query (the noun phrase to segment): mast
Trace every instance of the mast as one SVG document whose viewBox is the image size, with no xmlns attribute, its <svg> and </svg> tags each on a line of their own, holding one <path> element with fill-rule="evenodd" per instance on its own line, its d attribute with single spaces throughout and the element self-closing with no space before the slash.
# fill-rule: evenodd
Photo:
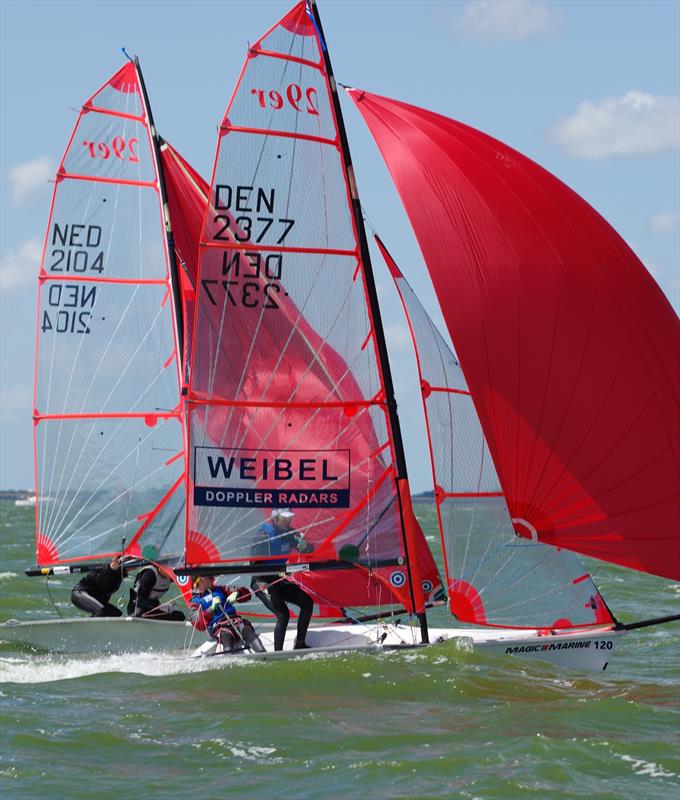
<svg viewBox="0 0 680 800">
<path fill-rule="evenodd" d="M 414 578 L 411 560 L 417 557 L 409 546 L 409 539 L 405 527 L 403 501 L 401 491 L 402 484 L 407 487 L 408 476 L 403 441 L 401 433 L 388 354 L 369 250 L 344 121 L 337 91 L 337 87 L 317 5 L 315 0 L 308 0 L 321 41 L 321 48 L 328 77 L 333 105 L 336 118 L 341 148 L 349 183 L 352 205 L 352 211 L 359 240 L 360 255 L 363 266 L 366 287 L 385 390 L 385 402 L 388 413 L 394 446 L 397 474 L 398 497 L 404 544 L 407 555 L 407 565 L 411 598 L 415 609 L 417 610 L 414 588 Z M 426 611 L 417 611 L 421 629 L 422 642 L 429 643 L 429 639 Z"/>
<path fill-rule="evenodd" d="M 184 377 L 184 345 L 183 336 L 184 326 L 182 306 L 180 294 L 180 284 L 175 252 L 175 246 L 168 205 L 167 193 L 161 156 L 159 138 L 153 118 L 139 59 L 135 56 L 134 63 L 141 90 L 151 136 L 159 181 L 159 185 L 170 269 L 170 274 L 176 325 L 176 335 L 178 350 L 178 362 L 180 366 L 180 374 Z"/>
</svg>

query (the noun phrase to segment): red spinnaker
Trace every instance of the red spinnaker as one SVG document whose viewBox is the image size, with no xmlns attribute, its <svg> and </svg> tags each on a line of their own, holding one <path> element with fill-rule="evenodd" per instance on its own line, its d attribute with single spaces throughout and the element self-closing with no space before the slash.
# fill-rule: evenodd
<svg viewBox="0 0 680 800">
<path fill-rule="evenodd" d="M 358 90 L 349 90 L 386 160 L 416 234 L 477 409 L 517 532 L 522 536 L 676 580 L 680 577 L 680 327 L 675 312 L 638 258 L 604 219 L 558 179 L 507 145 L 449 118 L 406 104 Z"/>
</svg>

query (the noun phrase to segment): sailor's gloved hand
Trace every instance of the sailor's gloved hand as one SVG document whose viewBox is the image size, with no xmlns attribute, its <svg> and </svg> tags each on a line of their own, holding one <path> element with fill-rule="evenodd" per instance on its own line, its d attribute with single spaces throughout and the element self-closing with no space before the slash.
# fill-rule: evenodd
<svg viewBox="0 0 680 800">
<path fill-rule="evenodd" d="M 211 606 L 211 610 L 214 612 L 218 610 L 217 609 L 221 607 L 222 603 L 222 602 L 219 596 L 215 596 L 213 599 Z"/>
<path fill-rule="evenodd" d="M 228 603 L 233 604 L 237 599 L 239 595 L 239 594 L 238 590 L 234 590 L 236 591 L 231 592 L 226 599 Z"/>
<path fill-rule="evenodd" d="M 308 543 L 303 534 L 297 534 L 296 541 L 296 546 L 298 551 L 302 554 L 309 553 L 313 551 L 313 546 Z"/>
</svg>

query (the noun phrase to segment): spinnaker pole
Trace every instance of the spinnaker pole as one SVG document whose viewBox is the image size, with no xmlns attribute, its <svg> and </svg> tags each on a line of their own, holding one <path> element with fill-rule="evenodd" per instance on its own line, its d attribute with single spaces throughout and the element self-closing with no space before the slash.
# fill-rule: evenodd
<svg viewBox="0 0 680 800">
<path fill-rule="evenodd" d="M 390 421 L 397 473 L 397 489 L 403 540 L 407 558 L 410 596 L 420 624 L 422 643 L 429 643 L 428 627 L 417 562 L 417 555 L 409 546 L 409 538 L 407 534 L 401 487 L 407 487 L 408 476 L 403 441 L 400 428 L 388 354 L 368 245 L 345 126 L 332 67 L 317 6 L 315 0 L 308 0 L 320 40 L 322 53 L 329 82 L 329 87 L 336 119 L 342 155 L 349 185 L 353 214 L 365 279 L 365 283 L 385 392 L 385 403 Z M 421 598 L 421 602 L 416 602 L 416 597 Z"/>
</svg>

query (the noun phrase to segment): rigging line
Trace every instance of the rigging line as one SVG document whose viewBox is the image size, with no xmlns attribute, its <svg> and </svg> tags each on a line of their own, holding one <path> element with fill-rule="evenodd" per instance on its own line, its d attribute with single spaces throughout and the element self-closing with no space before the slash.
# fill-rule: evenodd
<svg viewBox="0 0 680 800">
<path fill-rule="evenodd" d="M 532 595 L 531 597 L 526 597 L 513 603 L 508 604 L 504 607 L 504 611 L 520 608 L 527 605 L 529 603 L 537 604 L 537 601 L 550 597 L 556 594 L 562 594 L 571 587 L 571 581 L 560 585 L 556 585 L 549 589 L 540 593 Z M 544 609 L 540 606 L 539 613 L 543 613 Z M 592 625 L 596 623 L 588 623 Z"/>
<path fill-rule="evenodd" d="M 54 373 L 54 360 L 56 349 L 57 337 L 53 336 L 52 351 L 48 373 L 47 388 L 48 393 L 47 397 L 46 408 L 51 410 L 51 404 L 50 400 L 53 382 L 52 377 Z M 63 399 L 65 405 L 70 393 L 70 386 L 73 376 L 80 351 L 84 345 L 85 341 L 85 337 L 81 336 L 75 356 L 72 360 L 71 375 L 68 386 Z M 93 217 L 94 212 L 90 213 L 89 210 L 92 203 L 92 193 L 88 198 L 84 213 L 88 222 Z M 54 211 L 53 209 L 49 220 L 46 238 L 49 242 L 49 233 L 52 226 L 52 220 L 54 216 Z M 48 495 L 51 495 L 53 475 L 52 473 L 48 490 Z M 48 516 L 45 529 L 49 530 L 51 520 Z M 43 452 L 43 468 L 44 466 L 44 459 L 46 451 Z M 53 233 L 53 245 L 55 236 Z M 50 291 L 48 287 L 48 296 Z M 54 472 L 54 463 L 53 465 L 53 474 Z"/>
<path fill-rule="evenodd" d="M 101 450 L 100 454 L 104 452 L 111 443 L 125 421 L 121 419 L 116 426 L 111 432 L 107 440 Z M 98 426 L 91 424 L 90 431 L 85 441 L 80 450 L 78 459 L 73 469 L 75 473 L 91 436 L 94 430 Z M 100 456 L 96 456 L 91 462 L 88 470 L 80 479 L 80 485 L 84 486 L 87 479 L 97 464 Z M 74 492 L 68 507 L 55 527 L 59 527 L 77 498 L 78 493 Z M 71 485 L 69 484 L 62 494 L 61 504 L 63 505 L 65 493 Z M 94 492 L 85 502 L 85 504 L 94 496 Z M 66 456 L 66 462 L 70 453 L 71 445 Z M 72 441 L 75 441 L 75 431 L 72 435 Z M 77 516 L 69 521 L 69 525 L 72 523 Z M 55 452 L 58 452 L 58 448 L 55 448 Z"/>
<path fill-rule="evenodd" d="M 80 411 L 84 410 L 88 398 L 108 353 L 114 342 L 117 338 L 118 331 L 131 306 L 136 294 L 140 287 L 138 285 L 133 292 L 130 299 L 103 352 L 100 357 L 99 362 L 91 377 L 89 386 L 85 392 L 82 401 Z M 77 431 L 78 427 L 77 425 L 72 428 L 71 440 L 66 456 L 62 462 L 62 469 L 59 481 L 60 489 L 62 484 L 67 461 L 70 454 Z M 62 499 L 58 509 L 55 507 L 55 516 L 60 513 L 66 496 L 66 492 L 74 479 L 74 473 L 72 473 L 67 486 L 62 495 Z M 76 363 L 74 359 L 71 375 L 67 389 L 67 396 L 71 394 L 71 384 L 75 370 Z M 64 421 L 60 421 L 59 426 L 59 436 L 56 448 L 56 452 L 58 452 L 60 443 L 61 431 L 64 425 Z M 77 468 L 84 453 L 84 449 L 81 449 L 76 465 Z M 86 439 L 85 446 L 88 443 L 90 436 Z"/>
<path fill-rule="evenodd" d="M 106 483 L 116 471 L 130 456 L 134 450 L 134 447 L 128 451 L 118 464 L 113 467 L 109 472 L 93 490 L 90 495 L 84 502 L 80 509 L 71 519 L 69 524 L 73 525 L 75 521 L 85 509 L 90 500 L 96 496 L 100 488 L 106 484 Z M 78 533 L 95 519 L 114 502 L 124 495 L 126 489 L 123 489 L 121 493 L 102 508 L 83 525 L 77 529 L 68 537 L 67 541 Z M 157 473 L 165 468 L 165 464 L 161 464 L 156 470 L 147 474 L 141 483 L 143 483 L 150 479 Z M 152 435 L 152 430 L 144 437 L 144 441 Z M 99 459 L 97 457 L 90 468 L 90 472 Z M 62 541 L 62 537 L 54 541 Z"/>
<path fill-rule="evenodd" d="M 91 378 L 90 383 L 83 397 L 80 409 L 81 414 L 83 412 L 99 372 L 105 362 L 109 351 L 117 337 L 118 330 L 129 313 L 137 294 L 141 287 L 137 284 L 106 347 L 100 357 L 98 365 Z M 126 365 L 101 405 L 100 413 L 102 413 L 114 394 L 123 377 L 131 365 L 135 357 L 151 334 L 153 329 L 160 318 L 164 308 L 160 305 L 158 311 L 153 319 L 139 345 L 127 360 Z M 153 387 L 163 373 L 162 368 L 146 387 L 133 406 L 132 411 L 136 408 L 145 394 Z M 73 431 L 69 447 L 62 470 L 62 478 L 77 431 L 77 425 Z M 83 455 L 92 433 L 92 429 L 86 440 L 76 463 L 77 468 Z M 74 359 L 72 371 L 67 390 L 67 397 L 70 393 L 76 361 Z M 71 474 L 69 483 L 64 491 L 64 497 L 76 475 L 75 469 Z M 61 510 L 61 505 L 55 513 L 58 514 Z"/>
<path fill-rule="evenodd" d="M 119 494 L 115 497 L 88 520 L 70 534 L 66 541 L 68 541 L 73 538 L 96 519 L 102 513 L 114 503 L 124 496 L 129 489 L 123 488 Z M 158 473 L 164 469 L 166 465 L 162 464 L 153 471 L 146 474 L 144 478 L 139 481 L 139 487 L 153 478 Z M 104 533 L 119 529 L 122 525 L 118 524 Z M 92 541 L 101 537 L 101 533 L 100 535 L 91 538 Z M 80 511 L 74 518 L 74 520 L 80 515 Z M 127 454 L 129 456 L 132 451 Z M 109 475 L 105 480 L 108 480 Z M 57 540 L 62 542 L 62 539 Z"/>
<path fill-rule="evenodd" d="M 256 179 L 264 154 L 267 141 L 266 135 L 263 139 L 258 157 L 255 163 L 253 176 L 251 181 L 252 185 L 256 185 Z M 214 385 L 218 363 L 216 358 L 214 367 L 208 383 L 210 395 L 214 393 Z M 223 314 L 220 323 L 220 328 L 218 336 L 216 349 L 222 349 L 222 334 L 224 313 L 226 309 L 226 302 L 223 306 Z M 217 160 L 219 164 L 222 149 L 223 140 L 221 138 L 218 147 L 218 153 Z M 244 378 L 244 374 L 242 374 L 238 389 L 239 393 Z M 226 112 L 228 114 L 231 108 L 234 99 L 233 97 Z M 263 306 L 260 312 L 260 320 L 265 310 Z M 207 254 L 203 252 L 203 259 L 205 259 Z M 230 422 L 231 414 L 228 423 Z M 248 362 L 249 358 L 245 361 Z"/>
<path fill-rule="evenodd" d="M 352 465 L 351 470 L 352 472 L 356 473 L 366 464 L 371 464 L 370 457 L 371 459 L 370 453 L 366 458 L 356 464 Z M 327 448 L 337 443 L 339 436 L 348 428 L 346 428 L 341 431 L 339 435 L 323 444 L 322 448 Z M 350 469 L 341 472 L 338 477 L 343 477 L 350 474 Z M 330 482 L 323 487 L 330 486 Z M 384 467 L 383 471 L 388 468 L 382 465 Z M 283 485 L 287 485 L 288 481 L 287 482 Z M 294 444 L 294 442 L 288 444 Z"/>
<path fill-rule="evenodd" d="M 311 346 L 306 336 L 300 330 L 298 323 L 294 323 L 294 327 L 289 336 L 289 341 L 291 340 L 293 335 L 297 332 L 309 347 L 314 355 L 314 359 L 309 364 L 310 369 L 313 365 L 315 358 L 318 362 L 318 355 Z M 308 298 L 311 298 L 314 289 L 321 276 L 321 270 L 325 262 L 325 257 L 324 257 L 317 272 L 317 278 L 312 284 L 309 291 Z M 243 373 L 242 374 L 237 391 L 240 392 L 244 375 L 250 360 L 250 353 L 249 353 L 244 363 Z M 255 337 L 257 338 L 265 310 L 263 307 L 260 311 L 260 315 L 255 332 Z M 306 300 L 302 309 L 298 309 L 298 320 L 303 317 L 303 311 L 306 306 Z M 230 412 L 229 418 L 226 425 L 229 425 L 234 412 Z M 219 346 L 222 351 L 221 336 L 220 337 Z M 319 362 L 319 364 L 326 373 L 324 365 Z M 269 381 L 273 380 L 273 374 Z M 350 291 L 347 296 L 349 300 Z M 285 348 L 287 349 L 288 342 Z"/>
<path fill-rule="evenodd" d="M 96 426 L 97 418 L 90 420 L 90 429 L 87 437 L 85 441 L 81 446 L 76 464 L 72 469 L 72 476 L 62 494 L 65 497 L 70 488 L 75 476 L 81 460 L 86 452 L 87 445 L 98 425 Z M 120 418 L 120 420 L 109 436 L 105 447 L 101 447 L 103 452 L 114 439 L 119 431 L 129 420 L 125 418 Z M 64 511 L 60 519 L 54 526 L 58 528 L 66 518 L 71 508 L 78 498 L 78 494 L 74 493 L 68 506 Z M 79 483 L 81 488 L 92 471 L 98 459 L 90 464 L 90 469 L 83 476 L 79 476 Z M 173 452 L 177 452 L 177 447 L 167 448 L 155 448 L 152 446 L 149 451 L 160 450 Z M 115 469 L 123 463 L 128 456 L 124 456 L 123 459 L 113 468 Z M 137 405 L 141 402 L 141 397 L 130 410 L 134 411 Z M 65 458 L 66 463 L 70 454 L 71 444 Z M 76 429 L 72 435 L 72 443 L 75 441 Z"/>
<path fill-rule="evenodd" d="M 509 517 L 504 500 L 497 503 L 494 498 L 492 504 L 498 507 L 493 509 L 495 520 L 495 527 L 491 536 L 486 537 L 486 544 L 482 553 L 477 556 L 471 567 L 471 580 L 475 581 L 482 565 L 504 546 L 516 541 L 517 537 Z M 466 553 L 465 566 L 467 570 L 467 559 L 470 543 L 473 539 L 472 533 L 473 525 L 466 540 Z M 482 504 L 478 501 L 473 503 L 473 515 Z M 490 503 L 484 502 L 483 505 L 488 507 Z M 500 544 L 495 544 L 500 539 Z"/>
<path fill-rule="evenodd" d="M 553 553 L 534 549 L 548 546 L 540 545 L 516 546 L 510 545 L 515 551 L 495 574 L 488 579 L 487 586 L 491 585 L 495 589 L 503 588 L 508 590 L 523 582 L 537 570 L 541 570 L 539 577 L 548 580 L 555 577 L 554 573 L 548 574 L 544 568 L 553 559 L 558 558 L 556 564 L 558 568 L 563 560 L 559 551 L 553 549 Z M 518 576 L 497 580 L 497 576 L 504 570 L 512 558 L 516 557 L 520 558 L 520 564 L 526 561 L 529 553 L 539 556 L 540 560 L 534 559 L 534 565 L 528 572 L 524 572 Z M 572 576 L 575 572 L 580 572 L 580 569 L 568 569 L 568 583 L 561 587 L 574 587 Z M 566 569 L 557 577 L 562 580 L 567 580 L 565 576 Z M 512 605 L 506 605 L 504 609 L 512 608 Z M 541 551 L 545 557 L 540 559 Z M 576 566 L 580 567 L 577 560 L 575 562 Z M 506 590 L 505 594 L 510 594 Z"/>
<path fill-rule="evenodd" d="M 139 458 L 141 439 L 138 438 L 136 450 L 135 464 L 133 472 L 132 483 L 127 487 L 126 491 L 128 495 L 128 501 L 126 510 L 125 521 L 123 527 L 123 534 L 126 533 L 129 522 L 129 514 L 133 495 L 135 490 Z M 123 541 L 124 543 L 126 537 L 124 535 Z M 121 552 L 124 552 L 124 548 L 121 548 Z"/>
<path fill-rule="evenodd" d="M 553 559 L 558 558 L 557 564 L 560 563 L 560 551 L 553 548 L 549 550 L 539 550 L 535 548 L 547 548 L 547 545 L 517 545 L 509 541 L 505 546 L 501 545 L 497 550 L 498 552 L 505 547 L 509 547 L 509 555 L 498 568 L 495 573 L 487 578 L 487 582 L 481 590 L 485 590 L 487 586 L 492 585 L 494 589 L 503 587 L 510 589 L 530 578 L 539 569 L 539 577 L 549 579 L 553 576 L 546 573 L 546 567 Z M 537 557 L 532 557 L 533 565 L 528 571 L 524 571 L 519 575 L 513 575 L 508 578 L 499 579 L 500 574 L 508 567 L 513 560 L 519 558 L 521 565 L 528 564 L 529 555 Z M 569 575 L 581 570 L 569 570 Z M 480 561 L 478 568 L 482 565 Z"/>
<path fill-rule="evenodd" d="M 90 421 L 90 429 L 87 437 L 85 441 L 82 445 L 76 463 L 71 472 L 71 477 L 66 487 L 62 492 L 62 497 L 65 498 L 75 478 L 78 477 L 80 486 L 83 486 L 85 479 L 89 476 L 96 461 L 92 464 L 84 476 L 78 476 L 78 467 L 82 458 L 86 454 L 87 445 L 91 438 L 97 426 L 97 419 L 95 418 Z M 163 373 L 163 369 L 161 369 L 154 378 L 144 392 L 130 409 L 132 413 L 141 402 L 144 396 L 151 386 L 156 383 Z M 57 522 L 55 522 L 55 527 L 59 527 L 66 518 L 72 506 L 78 497 L 76 492 L 72 497 L 71 501 Z M 75 426 L 71 439 L 71 443 L 64 460 L 67 464 L 71 449 L 77 433 L 77 426 Z M 128 420 L 122 417 L 115 429 L 116 433 L 123 427 Z M 127 457 L 126 455 L 116 466 L 120 466 Z M 175 453 L 177 448 L 164 448 Z M 106 443 L 108 444 L 114 439 L 112 434 Z M 155 448 L 151 447 L 152 452 Z"/>
<path fill-rule="evenodd" d="M 292 181 L 292 172 L 295 160 L 295 156 L 294 153 L 291 162 L 291 166 L 288 183 L 288 194 L 286 202 L 286 214 L 288 213 L 290 205 Z M 260 156 L 255 166 L 255 170 L 253 180 L 254 181 L 259 170 L 263 152 L 267 137 L 265 135 L 263 144 L 260 152 Z M 260 319 L 261 321 L 264 311 L 264 307 L 260 313 Z M 249 363 L 250 352 L 245 363 Z M 286 63 L 284 70 L 284 75 L 288 67 Z M 293 147 L 295 152 L 296 141 L 294 141 Z M 239 392 L 242 382 L 240 380 L 239 385 Z M 296 125 L 299 123 L 296 117 Z M 228 423 L 231 420 L 231 414 Z M 258 326 L 257 330 L 259 330 L 259 321 Z M 271 119 L 270 121 L 270 128 L 271 126 Z"/>
<path fill-rule="evenodd" d="M 308 345 L 313 357 L 306 369 L 299 378 L 298 387 L 304 381 L 304 377 L 312 368 L 314 363 L 318 363 L 329 380 L 333 380 L 332 378 L 307 339 L 299 329 L 297 321 L 282 350 L 277 363 L 262 394 L 263 398 L 274 377 L 274 374 L 280 364 L 293 336 L 297 332 Z M 338 391 L 338 387 L 351 371 L 349 365 L 348 368 L 338 381 L 331 383 L 331 387 L 327 394 L 325 399 L 333 395 L 337 395 L 341 399 Z M 260 436 L 262 444 L 266 441 L 266 437 L 272 432 L 286 410 L 283 407 L 271 424 L 269 429 L 265 434 Z M 254 423 L 254 415 L 252 415 L 250 424 L 243 431 L 239 445 L 244 442 Z M 331 331 L 339 319 L 344 303 L 331 327 Z M 303 318 L 303 312 L 307 302 L 306 300 L 298 315 L 298 319 Z M 297 386 L 289 396 L 289 402 L 293 399 L 297 390 Z M 315 282 L 310 290 L 308 297 L 310 297 L 316 282 Z M 317 274 L 319 276 L 323 263 L 322 261 Z M 221 443 L 222 445 L 226 434 L 226 428 Z M 320 409 L 315 414 L 320 413 Z"/>
<path fill-rule="evenodd" d="M 182 500 L 180 504 L 179 508 L 173 519 L 168 527 L 166 532 L 158 547 L 159 556 L 163 554 L 163 549 L 173 530 L 180 516 L 184 510 L 186 506 L 186 500 Z M 170 500 L 168 497 L 168 504 Z"/>
<path fill-rule="evenodd" d="M 294 573 L 290 573 L 286 575 L 286 579 L 295 584 L 305 592 L 312 595 L 321 600 L 324 605 L 338 608 L 337 602 L 328 598 L 321 594 L 309 584 L 300 582 Z M 347 610 L 347 608 L 358 613 L 358 609 L 351 607 L 347 607 L 343 606 L 342 609 L 345 613 L 346 617 L 356 624 L 367 629 L 370 627 L 362 621 L 360 617 L 351 615 Z M 382 584 L 377 578 L 373 578 L 378 585 Z M 372 572 L 369 571 L 369 578 Z"/>
<path fill-rule="evenodd" d="M 262 524 L 260 517 L 257 522 L 249 528 L 243 529 L 237 535 L 230 538 L 230 543 L 234 543 L 239 539 L 248 536 L 252 536 L 253 532 L 257 532 Z M 297 533 L 303 534 L 319 524 L 320 523 L 314 522 L 303 526 L 296 526 L 294 530 Z M 288 536 L 291 531 L 285 531 L 277 536 L 269 537 L 270 541 L 276 540 Z M 321 521 L 323 523 L 335 521 L 333 516 Z M 247 509 L 250 511 L 259 511 L 259 509 Z M 244 515 L 237 521 L 243 521 Z M 238 549 L 230 552 L 238 553 Z"/>
<path fill-rule="evenodd" d="M 45 583 L 46 589 L 50 602 L 60 618 L 63 618 L 63 615 L 57 605 L 53 598 L 50 588 L 49 583 L 49 577 L 47 574 L 45 577 Z"/>
<path fill-rule="evenodd" d="M 480 570 L 490 561 L 502 553 L 505 548 L 509 546 L 509 551 L 504 561 L 497 567 L 495 572 L 487 576 L 483 585 L 479 590 L 480 594 L 491 585 L 495 587 L 499 575 L 522 550 L 525 562 L 530 551 L 528 547 L 515 548 L 511 539 L 495 545 L 493 550 L 489 553 L 494 539 L 498 538 L 499 533 L 503 535 L 500 526 L 496 526 L 495 536 L 490 537 L 484 553 L 476 562 L 469 581 L 476 584 Z M 550 553 L 546 553 L 546 557 L 527 572 L 523 572 L 511 585 L 515 585 L 519 580 L 523 581 L 546 562 L 557 555 L 558 550 L 552 549 Z"/>
<path fill-rule="evenodd" d="M 370 464 L 370 454 L 365 459 L 352 466 L 352 471 L 356 473 L 360 467 L 361 467 L 365 464 Z M 331 439 L 323 445 L 323 448 L 326 448 L 331 445 L 337 443 L 339 437 L 334 438 L 336 439 Z M 224 530 L 230 518 L 226 515 L 223 523 L 222 530 Z M 351 473 L 348 469 L 339 475 L 339 477 L 343 477 Z M 342 433 L 349 428 L 352 423 L 348 423 L 347 427 L 343 429 Z M 264 438 L 261 442 L 261 444 L 266 445 Z M 294 439 L 293 441 L 289 442 L 289 446 L 294 443 Z M 234 510 L 231 516 L 238 512 Z M 289 481 L 287 481 L 282 485 L 287 485 Z M 306 425 L 311 423 L 307 423 L 302 429 L 306 428 Z M 356 415 L 354 419 L 355 419 L 360 415 Z M 302 433 L 301 430 L 298 435 Z M 220 530 L 219 526 L 217 530 Z M 330 485 L 330 483 L 326 485 Z"/>
<path fill-rule="evenodd" d="M 264 436 L 260 436 L 261 444 L 266 444 L 266 437 L 273 431 L 275 426 L 283 414 L 286 409 L 282 409 L 277 416 Z M 316 416 L 322 411 L 319 408 L 311 417 L 289 444 L 289 448 L 295 441 L 307 428 L 313 421 Z M 331 388 L 326 397 L 330 397 L 333 393 L 337 386 L 351 371 L 350 366 L 341 377 L 337 384 L 332 384 Z M 245 430 L 239 443 L 242 444 L 251 428 L 254 423 L 254 416 L 252 416 L 251 421 Z M 357 414 L 354 419 L 349 421 L 343 432 L 350 429 L 349 428 L 356 423 Z M 222 443 L 226 435 L 227 428 L 225 426 L 225 433 L 223 434 Z M 337 441 L 338 437 L 330 442 Z M 213 522 L 215 517 L 213 514 Z M 294 391 L 291 396 L 294 396 Z"/>
</svg>

